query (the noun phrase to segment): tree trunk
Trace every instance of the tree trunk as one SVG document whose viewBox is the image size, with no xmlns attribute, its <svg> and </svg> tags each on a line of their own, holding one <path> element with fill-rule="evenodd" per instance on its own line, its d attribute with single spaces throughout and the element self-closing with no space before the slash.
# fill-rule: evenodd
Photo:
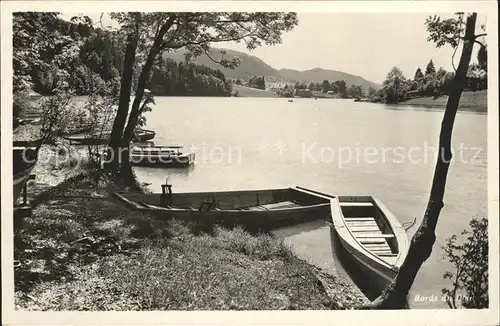
<svg viewBox="0 0 500 326">
<path fill-rule="evenodd" d="M 439 151 L 430 196 L 422 223 L 412 239 L 407 256 L 396 277 L 393 281 L 383 292 L 368 308 L 375 309 L 399 309 L 407 307 L 407 295 L 422 264 L 430 257 L 436 237 L 435 230 L 440 212 L 444 205 L 443 200 L 448 170 L 452 156 L 451 147 L 451 139 L 454 122 L 460 99 L 466 80 L 466 75 L 470 61 L 474 43 L 474 33 L 477 13 L 473 13 L 467 19 L 463 50 L 442 121 L 439 142 Z"/>
<path fill-rule="evenodd" d="M 131 110 L 129 119 L 123 135 L 123 141 L 131 141 L 134 135 L 134 131 L 139 117 L 140 117 L 140 105 L 143 98 L 147 82 L 156 57 L 160 50 L 161 42 L 161 38 L 160 41 L 155 43 L 152 47 L 149 54 L 146 62 L 143 68 L 139 77 L 138 83 L 134 100 Z"/>
<path fill-rule="evenodd" d="M 123 72 L 121 82 L 119 105 L 113 124 L 111 135 L 110 134 L 108 157 L 111 157 L 111 161 L 107 163 L 107 170 L 117 172 L 121 162 L 120 148 L 122 145 L 122 138 L 126 120 L 129 112 L 129 108 L 133 75 L 133 67 L 135 62 L 135 58 L 138 40 L 138 33 L 128 35 L 127 44 L 123 67 Z"/>
<path fill-rule="evenodd" d="M 143 98 L 146 85 L 152 68 L 157 55 L 159 54 L 164 41 L 163 39 L 165 35 L 174 23 L 177 17 L 173 15 L 164 23 L 156 35 L 152 46 L 149 52 L 148 57 L 139 77 L 138 83 L 134 100 L 131 110 L 128 122 L 123 135 L 123 140 L 129 142 L 132 140 L 138 119 L 140 116 L 140 105 Z"/>
<path fill-rule="evenodd" d="M 122 141 L 122 146 L 128 150 L 122 151 L 123 153 L 121 161 L 121 166 L 120 173 L 125 182 L 126 185 L 131 185 L 135 183 L 133 174 L 129 159 L 129 146 L 134 136 L 134 133 L 138 119 L 140 115 L 140 106 L 144 93 L 149 74 L 153 66 L 155 58 L 159 51 L 160 43 L 155 48 L 156 42 L 151 49 L 146 62 L 141 72 L 138 83 L 135 98 L 131 110 L 127 125 L 123 134 Z"/>
</svg>

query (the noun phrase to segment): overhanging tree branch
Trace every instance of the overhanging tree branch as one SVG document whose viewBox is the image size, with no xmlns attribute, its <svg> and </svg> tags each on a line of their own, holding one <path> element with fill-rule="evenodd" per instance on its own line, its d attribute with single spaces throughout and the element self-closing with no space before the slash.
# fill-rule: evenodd
<svg viewBox="0 0 500 326">
<path fill-rule="evenodd" d="M 485 47 L 486 47 L 484 44 L 476 39 L 475 38 L 474 42 L 480 44 L 480 46 Z"/>
<path fill-rule="evenodd" d="M 193 46 L 206 44 L 211 43 L 216 43 L 241 40 L 252 36 L 257 36 L 255 35 L 250 33 L 236 38 L 218 38 L 216 37 L 208 39 L 204 39 L 197 41 L 190 41 L 176 44 L 168 42 L 163 43 L 160 49 L 162 50 L 171 49 L 179 49 L 188 46 Z"/>
</svg>

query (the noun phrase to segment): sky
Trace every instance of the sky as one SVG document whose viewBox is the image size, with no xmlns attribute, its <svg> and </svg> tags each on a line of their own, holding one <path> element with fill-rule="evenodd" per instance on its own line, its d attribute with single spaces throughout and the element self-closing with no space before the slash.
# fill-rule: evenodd
<svg viewBox="0 0 500 326">
<path fill-rule="evenodd" d="M 393 66 L 400 67 L 407 78 L 412 78 L 418 66 L 423 70 L 431 58 L 437 70 L 441 66 L 448 71 L 453 71 L 452 62 L 453 49 L 447 45 L 438 49 L 432 42 L 427 42 L 428 33 L 425 26 L 425 19 L 435 13 L 298 13 L 299 25 L 284 35 L 281 44 L 273 46 L 263 46 L 251 51 L 247 50 L 244 45 L 232 42 L 218 44 L 217 47 L 222 47 L 248 53 L 258 57 L 268 64 L 277 69 L 286 68 L 300 70 L 319 68 L 337 70 L 360 76 L 371 81 L 381 83 Z M 485 16 L 478 16 L 477 25 L 487 22 Z M 460 48 L 453 61 L 457 67 L 460 56 Z M 95 20 L 99 20 L 100 14 L 88 14 Z M 476 61 L 477 45 L 471 61 Z M 105 23 L 110 21 L 104 18 Z"/>
</svg>

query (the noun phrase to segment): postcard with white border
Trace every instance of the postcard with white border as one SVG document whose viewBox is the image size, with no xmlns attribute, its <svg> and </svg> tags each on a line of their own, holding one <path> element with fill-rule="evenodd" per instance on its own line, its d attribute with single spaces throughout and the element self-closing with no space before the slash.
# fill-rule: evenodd
<svg viewBox="0 0 500 326">
<path fill-rule="evenodd" d="M 498 21 L 498 4 L 490 1 L 10 1 L 1 2 L 1 87 L 2 313 L 5 325 L 128 324 L 327 325 L 499 325 L 499 308 Z"/>
</svg>

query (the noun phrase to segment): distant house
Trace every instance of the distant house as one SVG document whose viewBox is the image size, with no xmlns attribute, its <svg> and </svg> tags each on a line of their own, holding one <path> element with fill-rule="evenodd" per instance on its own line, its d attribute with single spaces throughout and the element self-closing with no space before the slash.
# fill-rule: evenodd
<svg viewBox="0 0 500 326">
<path fill-rule="evenodd" d="M 485 89 L 487 88 L 487 75 L 486 71 L 477 68 L 473 66 L 470 66 L 467 72 L 465 89 L 473 90 L 473 91 Z"/>
<path fill-rule="evenodd" d="M 334 91 L 327 91 L 327 94 L 330 95 L 334 95 Z"/>
<path fill-rule="evenodd" d="M 297 89 L 296 91 L 296 95 L 300 97 L 308 97 L 306 98 L 312 97 L 312 91 L 308 89 Z"/>
<path fill-rule="evenodd" d="M 287 84 L 285 83 L 267 83 L 268 90 L 277 92 L 275 91 L 283 90 Z M 288 87 L 290 87 L 289 85 Z"/>
</svg>

